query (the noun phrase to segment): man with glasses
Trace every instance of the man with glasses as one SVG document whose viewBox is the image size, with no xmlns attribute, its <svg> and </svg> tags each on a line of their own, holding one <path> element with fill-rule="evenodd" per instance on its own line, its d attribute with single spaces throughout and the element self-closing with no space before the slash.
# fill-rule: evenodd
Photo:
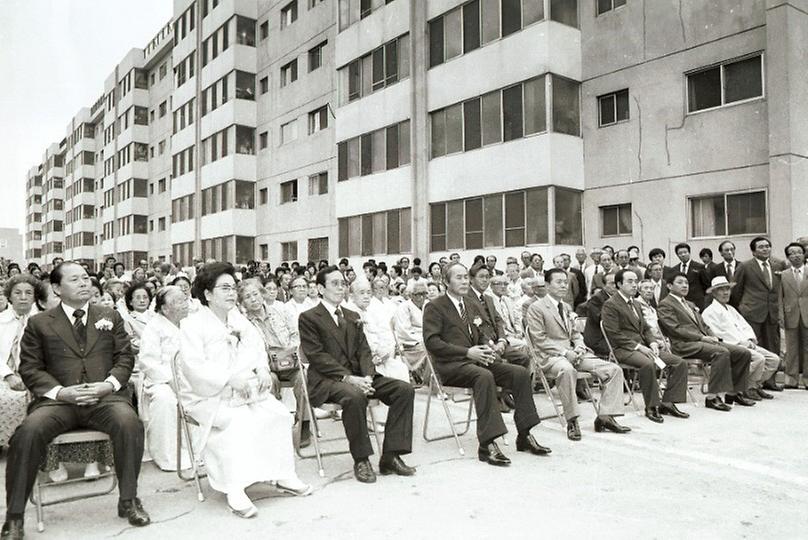
<svg viewBox="0 0 808 540">
<path fill-rule="evenodd" d="M 308 383 L 311 405 L 315 407 L 327 402 L 341 404 L 343 424 L 354 462 L 354 473 L 357 480 L 364 483 L 376 482 L 376 475 L 368 459 L 373 452 L 367 430 L 367 410 L 369 398 L 379 399 L 389 407 L 382 452 L 379 464 L 380 473 L 412 476 L 416 470 L 406 465 L 400 457 L 411 452 L 414 390 L 409 383 L 377 374 L 372 356 L 358 313 L 342 308 L 346 285 L 343 275 L 336 266 L 328 266 L 318 272 L 316 279 L 322 302 L 304 313 L 298 318 L 302 352 L 309 363 Z"/>
<path fill-rule="evenodd" d="M 423 343 L 423 308 L 426 302 L 427 288 L 425 280 L 409 280 L 407 287 L 409 299 L 398 306 L 393 322 L 396 339 L 400 347 L 403 359 L 408 366 L 413 380 L 417 384 L 423 384 L 425 377 L 424 371 L 426 354 Z"/>
</svg>

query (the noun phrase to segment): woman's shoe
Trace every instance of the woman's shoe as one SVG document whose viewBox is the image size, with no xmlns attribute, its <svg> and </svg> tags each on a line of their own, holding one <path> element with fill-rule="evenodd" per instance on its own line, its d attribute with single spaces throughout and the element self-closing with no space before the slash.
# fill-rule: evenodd
<svg viewBox="0 0 808 540">
<path fill-rule="evenodd" d="M 52 482 L 62 482 L 68 479 L 68 472 L 63 463 L 60 463 L 58 468 L 54 470 L 49 472 L 49 477 Z"/>
<path fill-rule="evenodd" d="M 86 465 L 84 474 L 84 478 L 88 480 L 94 480 L 100 477 L 101 473 L 98 462 L 93 462 Z"/>
<path fill-rule="evenodd" d="M 227 494 L 227 501 L 229 509 L 236 515 L 241 518 L 247 519 L 257 516 L 258 510 L 243 490 L 240 492 Z"/>
<path fill-rule="evenodd" d="M 303 482 L 296 478 L 291 479 L 287 479 L 276 482 L 276 486 L 278 490 L 284 493 L 300 497 L 307 496 L 313 492 L 312 486 Z"/>
</svg>

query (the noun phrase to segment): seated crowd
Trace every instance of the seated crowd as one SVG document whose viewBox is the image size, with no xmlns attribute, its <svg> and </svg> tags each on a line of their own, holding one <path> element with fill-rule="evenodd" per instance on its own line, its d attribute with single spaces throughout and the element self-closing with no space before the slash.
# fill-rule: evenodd
<svg viewBox="0 0 808 540">
<path fill-rule="evenodd" d="M 675 246 L 676 264 L 666 266 L 666 252 L 655 247 L 642 262 L 639 249 L 597 248 L 556 255 L 548 268 L 540 254 L 526 251 L 500 265 L 496 256 L 479 256 L 467 267 L 456 253 L 425 265 L 404 256 L 391 266 L 370 259 L 357 272 L 347 260 L 284 264 L 272 271 L 265 261 L 238 268 L 211 259 L 182 269 L 171 263 L 142 261 L 130 270 L 110 256 L 98 274 L 82 263 L 55 259 L 47 273 L 32 262 L 23 272 L 18 264 L 0 261 L 0 447 L 8 447 L 6 482 L 7 515 L 1 538 L 22 538 L 24 509 L 49 442 L 59 434 L 82 426 L 110 434 L 120 493 L 118 515 L 141 527 L 151 521 L 137 496 L 137 480 L 144 455 L 164 472 L 191 467 L 187 448 L 177 449 L 177 398 L 194 420 L 193 451 L 203 459 L 211 488 L 225 494 L 230 510 L 243 518 L 258 514 L 245 489 L 263 481 L 286 493 L 304 497 L 313 491 L 295 473 L 294 448 L 311 445 L 315 419 L 328 417 L 322 404 L 339 404 L 357 481 L 376 482 L 369 431 L 385 433 L 377 471 L 409 477 L 417 472 L 402 459 L 412 451 L 414 389 L 435 380 L 450 386 L 471 388 L 477 415 L 478 459 L 494 466 L 511 464 L 495 441 L 508 431 L 502 417 L 513 410 L 517 451 L 542 456 L 552 453 L 530 432 L 540 421 L 533 395 L 542 385 L 557 387 L 569 440 L 581 440 L 579 401 L 595 401 L 581 373 L 598 383 L 594 432 L 630 433 L 617 419 L 624 414 L 624 388 L 641 396 L 647 420 L 663 424 L 664 417 L 689 418 L 677 405 L 687 401 L 689 373 L 704 373 L 705 407 L 722 412 L 768 400 L 784 388 L 775 379 L 782 368 L 786 389 L 808 388 L 808 287 L 804 267 L 808 242 L 803 238 L 784 247 L 785 260 L 773 258 L 770 240 L 760 236 L 749 243 L 753 258 L 738 262 L 733 241 L 720 242 L 718 262 L 706 247 L 694 261 L 687 243 Z M 289 386 L 296 402 L 293 416 L 281 400 L 281 388 Z M 86 475 L 98 475 L 98 465 L 91 464 Z M 63 468 L 52 479 L 67 478 Z M 387 407 L 367 408 L 377 400 Z"/>
</svg>

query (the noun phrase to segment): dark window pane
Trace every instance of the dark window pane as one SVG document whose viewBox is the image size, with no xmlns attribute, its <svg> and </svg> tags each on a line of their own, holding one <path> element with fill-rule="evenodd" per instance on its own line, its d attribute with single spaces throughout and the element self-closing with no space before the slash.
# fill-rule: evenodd
<svg viewBox="0 0 808 540">
<path fill-rule="evenodd" d="M 615 98 L 614 94 L 599 97 L 599 108 L 600 114 L 599 125 L 603 126 L 613 124 L 615 121 Z"/>
<path fill-rule="evenodd" d="M 357 137 L 347 141 L 348 149 L 348 178 L 356 177 L 360 175 L 360 139 Z"/>
<path fill-rule="evenodd" d="M 632 218 L 632 208 L 630 204 L 625 205 L 621 205 L 618 209 L 619 227 L 619 234 L 631 234 L 633 229 Z"/>
<path fill-rule="evenodd" d="M 429 33 L 430 47 L 429 51 L 430 55 L 429 59 L 430 67 L 438 65 L 444 62 L 444 42 L 443 21 L 443 17 L 439 17 L 429 23 Z"/>
<path fill-rule="evenodd" d="M 501 0 L 502 12 L 502 19 L 501 23 L 502 33 L 502 37 L 507 36 L 521 29 L 521 0 Z"/>
<path fill-rule="evenodd" d="M 392 84 L 398 80 L 398 70 L 397 47 L 397 42 L 393 41 L 385 46 L 385 53 L 386 57 L 385 62 L 385 84 Z"/>
<path fill-rule="evenodd" d="M 372 89 L 375 90 L 384 86 L 385 77 L 384 54 L 384 48 L 382 47 L 373 51 L 372 56 L 373 71 L 372 72 Z"/>
<path fill-rule="evenodd" d="M 447 249 L 464 249 L 464 204 L 462 200 L 447 203 L 447 222 L 448 226 L 447 237 Z"/>
<path fill-rule="evenodd" d="M 482 43 L 485 44 L 499 38 L 500 34 L 500 0 L 481 0 L 482 36 Z"/>
<path fill-rule="evenodd" d="M 729 64 L 724 67 L 725 103 L 730 103 L 763 95 L 762 94 L 761 60 L 760 56 L 750 58 Z"/>
<path fill-rule="evenodd" d="M 524 101 L 525 135 L 546 131 L 546 90 L 545 77 L 544 76 L 524 83 Z"/>
<path fill-rule="evenodd" d="M 400 228 L 399 211 L 397 210 L 386 211 L 386 217 L 387 221 L 386 226 L 386 232 L 387 236 L 386 240 L 387 244 L 387 253 L 401 253 L 400 242 Z"/>
<path fill-rule="evenodd" d="M 721 105 L 721 84 L 720 67 L 716 67 L 711 69 L 689 75 L 688 78 L 688 111 L 692 112 Z"/>
<path fill-rule="evenodd" d="M 361 216 L 361 243 L 362 241 L 361 255 L 368 256 L 373 254 L 373 214 L 368 214 Z"/>
<path fill-rule="evenodd" d="M 446 205 L 442 203 L 431 205 L 430 225 L 431 239 L 431 251 L 442 251 L 446 249 Z"/>
<path fill-rule="evenodd" d="M 361 175 L 367 175 L 372 173 L 372 134 L 365 134 L 361 136 Z"/>
<path fill-rule="evenodd" d="M 577 28 L 578 26 L 578 15 L 577 11 L 578 7 L 578 0 L 550 0 L 550 16 L 551 20 L 570 26 Z"/>
<path fill-rule="evenodd" d="M 348 155 L 347 142 L 342 142 L 338 144 L 338 180 L 341 181 L 347 180 L 348 176 Z"/>
<path fill-rule="evenodd" d="M 481 124 L 480 99 L 476 98 L 463 103 L 464 121 L 464 149 L 467 151 L 481 147 Z"/>
<path fill-rule="evenodd" d="M 549 239 L 548 206 L 548 192 L 547 188 L 539 188 L 526 191 L 527 244 L 539 244 L 548 243 Z"/>
<path fill-rule="evenodd" d="M 616 115 L 617 121 L 624 121 L 629 119 L 629 90 L 623 90 L 616 93 L 615 97 L 616 101 Z"/>
<path fill-rule="evenodd" d="M 411 208 L 405 208 L 400 210 L 400 253 L 407 253 L 411 251 L 412 221 L 411 212 Z"/>
<path fill-rule="evenodd" d="M 386 234 L 386 212 L 379 212 L 372 215 L 373 225 L 373 238 L 372 242 L 373 248 L 373 253 L 387 253 L 386 244 L 387 235 Z"/>
<path fill-rule="evenodd" d="M 480 47 L 480 4 L 479 0 L 475 0 L 463 6 L 463 52 L 467 53 Z"/>
<path fill-rule="evenodd" d="M 597 14 L 599 15 L 609 11 L 612 9 L 612 0 L 597 0 Z"/>
<path fill-rule="evenodd" d="M 463 121 L 462 104 L 456 104 L 445 109 L 446 117 L 446 153 L 449 154 L 462 151 L 463 147 Z"/>
<path fill-rule="evenodd" d="M 544 0 L 522 0 L 523 20 L 523 27 L 541 20 L 544 18 Z"/>
<path fill-rule="evenodd" d="M 479 249 L 483 247 L 483 200 L 479 198 L 477 199 L 470 199 L 465 201 L 465 231 L 466 249 Z"/>
<path fill-rule="evenodd" d="M 724 236 L 726 232 L 724 197 L 722 194 L 718 196 L 708 197 L 691 200 L 692 235 L 695 237 L 716 236 Z"/>
<path fill-rule="evenodd" d="M 553 95 L 553 117 L 554 131 L 568 134 L 578 136 L 580 135 L 579 119 L 579 89 L 580 83 L 553 75 L 552 77 Z"/>
<path fill-rule="evenodd" d="M 525 196 L 524 192 L 517 192 L 505 194 L 505 247 L 523 246 L 525 243 Z"/>
<path fill-rule="evenodd" d="M 503 90 L 503 140 L 508 141 L 523 137 L 523 133 L 522 96 L 522 86 L 518 85 Z"/>
<path fill-rule="evenodd" d="M 484 247 L 501 247 L 503 244 L 503 219 L 502 198 L 501 194 L 485 196 L 484 201 Z"/>
<path fill-rule="evenodd" d="M 433 158 L 445 155 L 446 151 L 446 130 L 445 111 L 443 110 L 432 112 L 430 116 L 431 120 L 431 155 Z"/>
<path fill-rule="evenodd" d="M 581 208 L 582 197 L 580 192 L 555 187 L 555 243 L 559 244 L 578 245 L 582 244 L 582 231 Z"/>
<path fill-rule="evenodd" d="M 605 207 L 601 209 L 602 222 L 601 231 L 602 236 L 614 236 L 618 234 L 618 214 L 617 207 Z"/>
<path fill-rule="evenodd" d="M 502 139 L 500 91 L 496 91 L 482 96 L 482 114 L 483 126 L 482 130 L 483 134 L 482 141 L 484 145 L 500 142 Z"/>
<path fill-rule="evenodd" d="M 402 122 L 398 125 L 399 131 L 398 139 L 399 143 L 399 167 L 410 163 L 410 121 L 407 120 Z"/>
<path fill-rule="evenodd" d="M 348 97 L 349 101 L 356 99 L 360 97 L 360 64 L 361 60 L 357 60 L 348 65 Z"/>
<path fill-rule="evenodd" d="M 748 193 L 728 195 L 726 204 L 727 210 L 727 235 L 752 234 L 763 234 L 767 232 L 766 204 L 765 192 L 756 192 L 752 193 Z"/>
<path fill-rule="evenodd" d="M 399 166 L 398 129 L 398 125 L 397 125 L 386 128 L 387 133 L 386 142 L 386 166 L 388 170 L 393 169 Z"/>
</svg>

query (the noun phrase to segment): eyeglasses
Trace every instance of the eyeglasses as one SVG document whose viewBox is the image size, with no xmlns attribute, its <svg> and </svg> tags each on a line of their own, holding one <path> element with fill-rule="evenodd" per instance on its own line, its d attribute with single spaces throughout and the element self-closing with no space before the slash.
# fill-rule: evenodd
<svg viewBox="0 0 808 540">
<path fill-rule="evenodd" d="M 343 288 L 346 286 L 346 282 L 343 280 L 333 280 L 328 282 L 331 286 L 339 288 Z"/>
<path fill-rule="evenodd" d="M 425 296 L 428 294 L 425 292 L 415 292 L 411 293 L 411 296 Z"/>
<path fill-rule="evenodd" d="M 214 289 L 219 289 L 225 293 L 226 294 L 233 293 L 237 291 L 236 287 L 229 285 L 219 285 L 214 287 Z"/>
</svg>

